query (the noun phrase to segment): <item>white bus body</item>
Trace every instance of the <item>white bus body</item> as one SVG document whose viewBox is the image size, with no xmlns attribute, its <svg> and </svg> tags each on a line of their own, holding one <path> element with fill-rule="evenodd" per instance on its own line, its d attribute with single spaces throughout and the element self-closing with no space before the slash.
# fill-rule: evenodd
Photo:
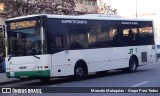
<svg viewBox="0 0 160 96">
<path fill-rule="evenodd" d="M 105 70 L 120 69 L 127 70 L 131 72 L 135 72 L 139 66 L 156 62 L 156 53 L 154 39 L 154 28 L 152 20 L 131 19 L 117 18 L 108 17 L 82 16 L 74 16 L 52 15 L 32 15 L 30 16 L 20 17 L 7 20 L 6 22 L 7 28 L 7 35 L 8 45 L 6 48 L 7 55 L 6 60 L 6 73 L 8 78 L 14 77 L 19 78 L 28 77 L 34 77 L 39 78 L 43 81 L 48 79 L 51 77 L 67 76 L 74 75 L 76 79 L 83 79 L 88 73 L 92 72 L 107 71 Z M 121 39 L 114 39 L 116 33 L 118 35 L 121 30 L 121 35 L 124 40 L 125 41 L 121 41 Z M 133 36 L 132 41 L 128 41 L 129 36 L 129 32 L 130 28 L 133 32 Z M 71 44 L 75 42 L 81 43 L 81 47 L 77 44 L 75 49 Z M 32 50 L 38 47 L 39 51 Z M 135 37 L 138 35 L 140 37 Z M 52 46 L 51 44 L 55 44 Z"/>
</svg>

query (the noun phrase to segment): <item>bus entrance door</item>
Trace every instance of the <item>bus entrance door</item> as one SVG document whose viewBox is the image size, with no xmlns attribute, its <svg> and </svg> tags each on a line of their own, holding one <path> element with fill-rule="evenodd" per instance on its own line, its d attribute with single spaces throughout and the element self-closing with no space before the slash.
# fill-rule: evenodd
<svg viewBox="0 0 160 96">
<path fill-rule="evenodd" d="M 52 70 L 51 74 L 54 76 L 59 76 L 63 74 L 64 74 L 65 67 L 64 69 L 65 61 L 65 56 L 66 58 L 64 48 L 63 38 L 63 35 L 61 34 L 50 34 L 49 37 L 50 37 L 49 40 L 50 44 L 49 42 L 50 47 L 50 51 L 52 55 L 51 58 L 52 62 L 51 60 L 52 64 Z"/>
</svg>

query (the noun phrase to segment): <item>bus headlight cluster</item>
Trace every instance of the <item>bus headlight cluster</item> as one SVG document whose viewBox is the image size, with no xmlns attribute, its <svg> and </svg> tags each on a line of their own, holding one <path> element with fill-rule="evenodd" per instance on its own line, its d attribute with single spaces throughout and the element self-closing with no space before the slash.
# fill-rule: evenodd
<svg viewBox="0 0 160 96">
<path fill-rule="evenodd" d="M 45 68 L 44 69 L 50 68 L 47 66 L 39 66 L 36 68 L 41 69 Z"/>
<path fill-rule="evenodd" d="M 10 68 L 6 68 L 6 70 L 10 70 Z"/>
<path fill-rule="evenodd" d="M 43 67 L 42 66 L 38 66 L 38 69 L 42 69 Z"/>
</svg>

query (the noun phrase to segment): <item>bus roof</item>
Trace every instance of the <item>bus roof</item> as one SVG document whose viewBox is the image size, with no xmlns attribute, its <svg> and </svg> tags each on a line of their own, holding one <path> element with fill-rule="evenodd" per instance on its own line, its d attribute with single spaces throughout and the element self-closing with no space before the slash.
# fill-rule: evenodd
<svg viewBox="0 0 160 96">
<path fill-rule="evenodd" d="M 44 14 L 38 14 L 36 15 L 32 15 L 22 16 L 14 18 L 7 19 L 6 21 L 19 20 L 28 18 L 37 17 L 41 17 L 46 16 L 48 18 L 56 18 L 71 19 L 81 19 L 96 20 L 125 20 L 140 21 L 154 21 L 151 19 L 144 19 L 130 18 L 123 18 L 118 16 L 106 15 L 107 16 L 98 14 L 97 15 L 93 14 L 94 15 L 75 15 L 77 16 L 73 15 L 58 15 Z"/>
</svg>

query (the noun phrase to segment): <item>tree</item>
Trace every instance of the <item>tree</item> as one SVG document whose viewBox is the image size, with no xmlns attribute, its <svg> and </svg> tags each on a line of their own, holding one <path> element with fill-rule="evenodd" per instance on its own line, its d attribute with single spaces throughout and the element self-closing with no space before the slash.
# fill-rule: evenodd
<svg viewBox="0 0 160 96">
<path fill-rule="evenodd" d="M 76 0 L 0 0 L 1 3 L 4 4 L 4 10 L 6 14 L 5 17 L 8 18 L 20 16 L 26 15 L 37 14 L 67 14 L 65 15 L 70 14 L 74 14 L 74 12 Z"/>
<path fill-rule="evenodd" d="M 105 3 L 102 2 L 102 0 L 100 0 L 98 4 L 98 13 L 102 14 L 113 15 L 117 15 L 118 14 L 117 9 L 112 9 L 111 6 L 109 6 Z"/>
</svg>

